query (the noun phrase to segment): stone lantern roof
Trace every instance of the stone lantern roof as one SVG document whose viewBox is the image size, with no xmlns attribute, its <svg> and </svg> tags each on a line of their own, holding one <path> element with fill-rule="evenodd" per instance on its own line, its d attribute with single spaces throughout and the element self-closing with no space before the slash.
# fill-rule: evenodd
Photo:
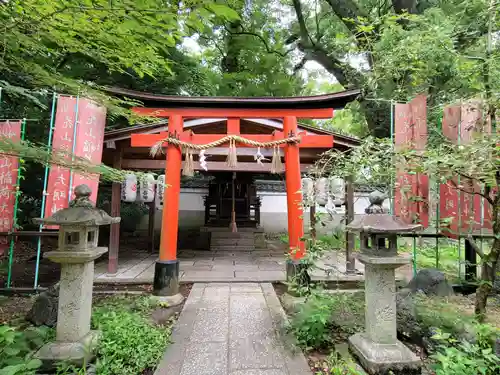
<svg viewBox="0 0 500 375">
<path fill-rule="evenodd" d="M 346 229 L 351 232 L 378 233 L 390 233 L 394 234 L 403 233 L 409 233 L 418 231 L 422 229 L 422 225 L 418 224 L 408 224 L 399 218 L 389 214 L 382 206 L 386 197 L 382 192 L 374 191 L 369 195 L 370 205 L 365 211 L 367 214 L 354 219 L 351 223 L 346 226 Z"/>
<path fill-rule="evenodd" d="M 48 218 L 42 219 L 35 219 L 36 223 L 41 223 L 47 225 L 55 225 L 90 226 L 96 226 L 107 225 L 120 222 L 121 218 L 119 217 L 111 217 L 103 210 L 95 208 L 94 204 L 90 200 L 90 196 L 92 192 L 88 185 L 84 184 L 75 187 L 75 199 L 69 203 L 69 207 L 58 211 Z"/>
</svg>

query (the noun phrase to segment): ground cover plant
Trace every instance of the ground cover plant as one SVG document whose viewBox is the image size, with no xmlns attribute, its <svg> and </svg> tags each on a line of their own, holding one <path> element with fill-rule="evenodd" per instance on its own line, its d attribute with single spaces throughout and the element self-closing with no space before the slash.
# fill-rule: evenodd
<svg viewBox="0 0 500 375">
<path fill-rule="evenodd" d="M 100 330 L 102 334 L 96 353 L 96 361 L 81 369 L 65 363 L 58 364 L 57 375 L 82 374 L 87 374 L 89 367 L 97 375 L 125 375 L 152 374 L 166 349 L 168 345 L 175 314 L 168 314 L 166 319 L 160 321 L 152 319 L 152 313 L 159 310 L 166 311 L 166 306 L 160 306 L 148 296 L 116 296 L 97 298 L 93 306 L 92 321 L 92 328 Z M 37 349 L 54 336 L 56 330 L 46 327 L 33 328 L 19 318 L 0 325 L 0 375 L 27 375 L 34 374 L 41 364 L 39 360 L 33 359 L 33 355 Z M 5 298 L 0 303 L 0 308 L 9 303 L 9 299 Z"/>
</svg>

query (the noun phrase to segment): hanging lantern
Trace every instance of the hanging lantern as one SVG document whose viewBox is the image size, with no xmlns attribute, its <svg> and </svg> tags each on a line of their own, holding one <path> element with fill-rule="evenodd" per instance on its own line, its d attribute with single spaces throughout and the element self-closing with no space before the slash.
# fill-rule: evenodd
<svg viewBox="0 0 500 375">
<path fill-rule="evenodd" d="M 146 175 L 142 177 L 140 183 L 139 188 L 140 198 L 142 202 L 148 203 L 153 202 L 154 198 L 154 189 L 155 179 L 153 174 L 146 174 Z"/>
<path fill-rule="evenodd" d="M 328 179 L 326 178 L 319 178 L 316 182 L 316 203 L 323 207 L 328 203 Z"/>
<path fill-rule="evenodd" d="M 164 197 L 165 181 L 165 175 L 159 175 L 156 184 L 157 184 L 156 191 L 155 200 L 155 204 L 158 209 L 161 209 L 163 206 Z"/>
<path fill-rule="evenodd" d="M 329 194 L 335 206 L 339 206 L 343 204 L 344 204 L 345 196 L 345 183 L 343 179 L 338 177 L 331 177 L 329 180 Z"/>
<path fill-rule="evenodd" d="M 132 174 L 125 175 L 125 179 L 122 183 L 121 200 L 125 202 L 135 202 L 137 198 L 137 179 L 136 175 Z"/>
<path fill-rule="evenodd" d="M 309 206 L 313 203 L 314 197 L 314 183 L 312 179 L 307 177 L 306 178 L 302 178 L 302 188 L 303 202 L 308 206 Z"/>
</svg>

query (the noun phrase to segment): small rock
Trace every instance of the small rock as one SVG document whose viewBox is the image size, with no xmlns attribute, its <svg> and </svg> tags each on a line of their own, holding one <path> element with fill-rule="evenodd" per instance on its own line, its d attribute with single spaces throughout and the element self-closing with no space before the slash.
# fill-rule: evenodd
<svg viewBox="0 0 500 375">
<path fill-rule="evenodd" d="M 36 326 L 47 325 L 45 326 L 54 327 L 57 322 L 58 305 L 59 287 L 59 283 L 58 283 L 48 288 L 45 292 L 44 290 L 36 299 L 32 307 L 28 313 L 26 319 L 32 323 Z"/>
<path fill-rule="evenodd" d="M 447 280 L 445 275 L 443 272 L 436 269 L 421 269 L 417 274 L 410 282 L 407 287 L 410 291 L 414 293 L 420 291 L 429 296 L 439 296 L 444 297 L 453 295 L 453 289 L 451 285 Z"/>
<path fill-rule="evenodd" d="M 178 306 L 172 306 L 174 307 L 164 308 L 158 308 L 152 312 L 151 317 L 152 321 L 153 319 L 154 324 L 159 325 L 159 326 L 166 325 L 175 314 L 181 310 Z"/>
</svg>

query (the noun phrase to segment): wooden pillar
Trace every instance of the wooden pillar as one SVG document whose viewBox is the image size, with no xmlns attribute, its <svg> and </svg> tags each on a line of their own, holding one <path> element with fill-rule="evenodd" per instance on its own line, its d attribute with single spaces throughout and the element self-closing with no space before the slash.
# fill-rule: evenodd
<svg viewBox="0 0 500 375">
<path fill-rule="evenodd" d="M 288 227 L 289 237 L 289 247 L 291 254 L 292 261 L 298 262 L 303 258 L 305 250 L 304 242 L 302 240 L 304 234 L 301 185 L 300 162 L 299 145 L 295 144 L 290 144 L 285 147 L 285 174 L 287 198 Z M 297 122 L 296 117 L 288 116 L 284 118 L 284 137 L 296 136 L 297 132 Z"/>
<path fill-rule="evenodd" d="M 148 203 L 149 208 L 148 227 L 148 249 L 150 253 L 156 252 L 155 251 L 155 227 L 156 209 L 156 205 L 155 201 Z"/>
<path fill-rule="evenodd" d="M 113 223 L 110 228 L 110 235 L 108 255 L 108 267 L 107 272 L 112 275 L 117 273 L 118 267 L 118 261 L 120 237 L 120 223 Z M 111 200 L 111 211 L 110 213 L 112 217 L 120 217 L 121 195 L 121 183 L 115 182 L 112 183 Z M 113 155 L 113 168 L 117 169 L 121 169 L 122 155 L 122 150 L 119 148 Z"/>
<path fill-rule="evenodd" d="M 167 187 L 165 190 L 162 219 L 162 224 L 159 255 L 159 260 L 156 262 L 153 289 L 153 294 L 161 296 L 173 296 L 178 294 L 179 278 L 179 264 L 177 258 L 177 246 L 178 232 L 179 210 L 180 184 L 182 157 L 181 149 L 175 145 L 168 144 L 166 154 L 165 183 Z M 183 128 L 183 118 L 179 115 L 174 114 L 169 118 L 168 129 L 169 137 L 179 137 Z"/>
<path fill-rule="evenodd" d="M 347 225 L 354 220 L 354 192 L 353 181 L 352 177 L 346 178 L 345 189 L 345 198 L 346 220 L 346 225 Z M 346 231 L 346 269 L 347 273 L 355 271 L 355 260 L 354 256 L 355 238 L 354 234 Z"/>
</svg>

